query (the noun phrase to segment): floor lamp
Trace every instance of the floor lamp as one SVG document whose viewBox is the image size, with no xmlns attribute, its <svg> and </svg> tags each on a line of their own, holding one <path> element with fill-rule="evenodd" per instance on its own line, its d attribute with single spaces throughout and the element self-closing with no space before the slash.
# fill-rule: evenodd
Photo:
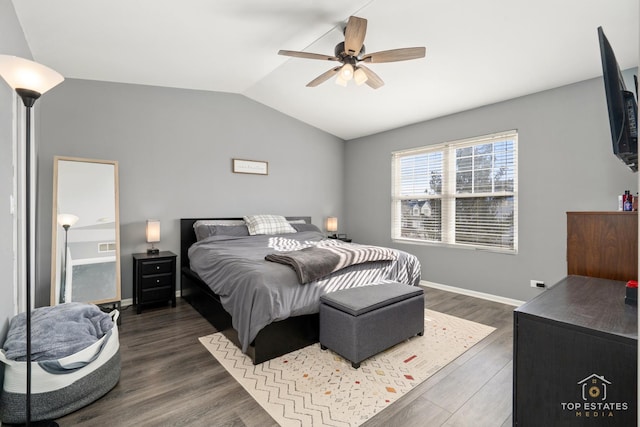
<svg viewBox="0 0 640 427">
<path fill-rule="evenodd" d="M 79 219 L 76 215 L 70 214 L 59 214 L 57 218 L 60 225 L 64 228 L 65 232 L 64 260 L 64 266 L 60 289 L 60 294 L 58 300 L 59 303 L 66 303 L 66 281 L 67 273 L 68 231 L 70 227 L 76 224 Z"/>
<path fill-rule="evenodd" d="M 25 422 L 27 426 L 31 425 L 31 281 L 31 269 L 33 264 L 31 258 L 31 131 L 31 109 L 40 96 L 63 81 L 63 76 L 48 67 L 29 60 L 9 55 L 0 55 L 0 75 L 22 100 L 25 107 L 25 216 L 25 263 L 26 267 L 25 276 L 26 322 L 26 368 L 27 373 L 26 384 L 26 409 Z M 53 422 L 44 422 L 44 425 L 58 425 Z"/>
</svg>

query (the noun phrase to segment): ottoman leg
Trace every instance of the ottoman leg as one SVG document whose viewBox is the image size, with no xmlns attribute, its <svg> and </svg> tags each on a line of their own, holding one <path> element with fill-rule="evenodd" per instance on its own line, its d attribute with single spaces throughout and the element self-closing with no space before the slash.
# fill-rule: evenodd
<svg viewBox="0 0 640 427">
<path fill-rule="evenodd" d="M 358 369 L 360 366 L 360 362 L 357 363 L 353 362 L 351 364 L 354 369 Z"/>
<path fill-rule="evenodd" d="M 320 345 L 321 350 L 326 350 L 327 348 L 327 347 L 321 344 Z"/>
</svg>

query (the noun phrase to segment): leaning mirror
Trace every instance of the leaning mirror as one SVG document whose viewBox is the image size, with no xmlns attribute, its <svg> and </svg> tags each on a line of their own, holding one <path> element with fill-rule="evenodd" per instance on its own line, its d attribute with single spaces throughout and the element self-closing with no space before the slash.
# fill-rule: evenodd
<svg viewBox="0 0 640 427">
<path fill-rule="evenodd" d="M 119 303 L 121 296 L 120 269 L 118 177 L 118 162 L 56 156 L 54 160 L 52 238 L 51 305 L 69 302 L 85 302 L 97 304 Z"/>
</svg>

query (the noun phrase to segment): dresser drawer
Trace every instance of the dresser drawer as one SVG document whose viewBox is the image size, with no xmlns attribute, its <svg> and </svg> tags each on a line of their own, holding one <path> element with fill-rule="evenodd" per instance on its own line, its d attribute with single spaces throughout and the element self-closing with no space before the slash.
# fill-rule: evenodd
<svg viewBox="0 0 640 427">
<path fill-rule="evenodd" d="M 153 275 L 147 276 L 143 276 L 140 282 L 140 286 L 142 290 L 159 287 L 173 286 L 173 274 L 169 273 L 170 274 Z"/>
<path fill-rule="evenodd" d="M 172 273 L 172 260 L 166 259 L 162 260 L 145 261 L 141 263 L 141 271 L 143 276 L 148 275 L 155 274 Z"/>
</svg>

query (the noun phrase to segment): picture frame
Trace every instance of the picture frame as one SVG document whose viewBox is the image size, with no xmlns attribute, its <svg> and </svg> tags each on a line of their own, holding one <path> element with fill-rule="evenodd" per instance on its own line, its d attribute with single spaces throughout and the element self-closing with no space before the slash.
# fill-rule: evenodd
<svg viewBox="0 0 640 427">
<path fill-rule="evenodd" d="M 234 158 L 232 160 L 232 173 L 249 174 L 264 175 L 268 175 L 268 162 L 264 161 L 260 161 Z"/>
</svg>

